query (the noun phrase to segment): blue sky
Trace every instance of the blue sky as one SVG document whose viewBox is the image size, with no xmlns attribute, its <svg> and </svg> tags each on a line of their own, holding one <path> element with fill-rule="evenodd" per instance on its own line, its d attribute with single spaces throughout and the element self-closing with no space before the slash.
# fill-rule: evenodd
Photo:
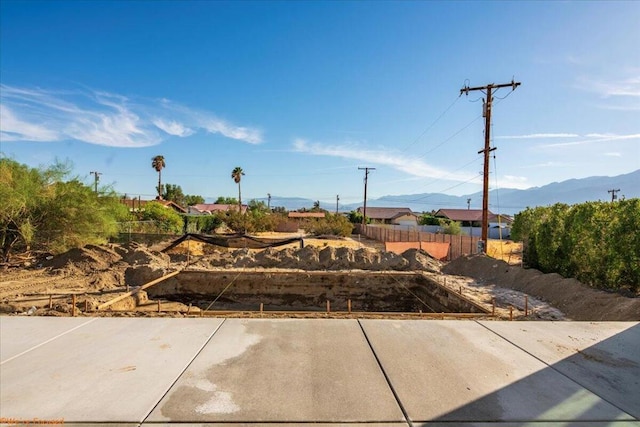
<svg viewBox="0 0 640 427">
<path fill-rule="evenodd" d="M 461 87 L 520 81 L 520 88 L 495 91 L 491 136 L 497 157 L 491 161 L 491 188 L 526 188 L 574 178 L 598 175 L 614 176 L 640 169 L 640 2 L 177 2 L 19 1 L 3 0 L 0 4 L 0 152 L 30 166 L 51 164 L 55 159 L 71 159 L 75 173 L 91 184 L 90 170 L 102 172 L 101 183 L 132 196 L 153 197 L 157 178 L 150 159 L 159 153 L 167 159 L 162 182 L 180 185 L 186 193 L 212 198 L 238 195 L 230 174 L 235 165 L 244 168 L 243 199 L 285 196 L 307 197 L 334 206 L 337 194 L 342 204 L 362 201 L 364 173 L 358 167 L 376 167 L 369 175 L 368 197 L 434 192 L 461 195 L 481 190 L 483 128 L 481 92 L 460 96 Z"/>
</svg>

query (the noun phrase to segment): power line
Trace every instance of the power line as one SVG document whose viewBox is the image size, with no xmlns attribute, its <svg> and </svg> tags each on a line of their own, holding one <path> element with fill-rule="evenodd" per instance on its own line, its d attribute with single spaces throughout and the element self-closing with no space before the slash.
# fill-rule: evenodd
<svg viewBox="0 0 640 427">
<path fill-rule="evenodd" d="M 466 125 L 444 140 L 421 155 L 416 158 L 420 159 L 424 157 L 437 149 L 461 133 L 468 128 L 474 123 L 479 120 L 482 116 L 478 116 L 475 118 L 470 122 Z"/>
<path fill-rule="evenodd" d="M 482 157 L 477 155 L 477 157 L 466 163 L 458 168 L 453 170 L 443 177 L 437 178 L 425 184 L 420 186 L 421 190 L 440 181 L 445 180 L 454 173 L 478 161 Z M 466 183 L 476 178 L 475 176 L 463 182 Z M 420 190 L 416 189 L 410 191 L 413 193 L 417 192 Z M 438 191 L 437 192 L 441 193 L 447 189 Z"/>
<path fill-rule="evenodd" d="M 429 131 L 443 116 L 457 103 L 460 98 L 460 95 L 459 95 L 426 129 L 416 138 L 411 142 L 401 149 L 401 152 L 403 152 L 413 145 Z"/>
</svg>

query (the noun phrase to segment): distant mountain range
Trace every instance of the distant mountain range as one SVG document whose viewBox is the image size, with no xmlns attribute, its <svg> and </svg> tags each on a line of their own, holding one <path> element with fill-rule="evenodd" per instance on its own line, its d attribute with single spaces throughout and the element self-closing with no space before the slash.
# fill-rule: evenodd
<svg viewBox="0 0 640 427">
<path fill-rule="evenodd" d="M 495 213 L 514 214 L 529 207 L 552 205 L 558 203 L 574 204 L 589 201 L 611 201 L 611 193 L 607 192 L 612 189 L 620 190 L 617 194 L 617 198 L 640 198 L 640 169 L 630 173 L 613 177 L 599 176 L 556 182 L 540 187 L 535 187 L 525 190 L 509 189 L 491 190 L 489 201 L 490 210 Z M 384 196 L 376 199 L 367 199 L 367 205 L 373 207 L 407 207 L 416 212 L 426 212 L 446 208 L 467 208 L 467 199 L 471 199 L 471 207 L 476 209 L 481 207 L 482 197 L 482 191 L 467 195 L 455 196 L 438 193 L 427 193 L 407 195 Z M 295 210 L 303 208 L 311 209 L 315 200 L 295 197 L 279 197 L 273 196 L 271 200 L 271 207 L 281 206 L 288 210 Z M 349 211 L 357 209 L 362 203 L 344 205 L 340 204 L 340 211 Z M 330 211 L 335 210 L 335 204 L 321 203 L 321 207 Z M 267 203 L 267 198 L 257 200 Z"/>
</svg>

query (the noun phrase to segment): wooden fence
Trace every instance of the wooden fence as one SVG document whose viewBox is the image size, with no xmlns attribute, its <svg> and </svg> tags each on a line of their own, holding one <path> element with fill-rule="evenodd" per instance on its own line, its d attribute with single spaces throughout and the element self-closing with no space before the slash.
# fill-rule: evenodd
<svg viewBox="0 0 640 427">
<path fill-rule="evenodd" d="M 447 260 L 452 260 L 464 255 L 474 254 L 478 253 L 478 242 L 481 238 L 464 235 L 451 235 L 447 234 L 423 232 L 405 227 L 395 227 L 387 225 L 358 225 L 355 231 L 369 238 L 383 242 L 414 242 L 418 241 L 425 242 L 441 242 L 450 244 L 450 249 Z"/>
</svg>

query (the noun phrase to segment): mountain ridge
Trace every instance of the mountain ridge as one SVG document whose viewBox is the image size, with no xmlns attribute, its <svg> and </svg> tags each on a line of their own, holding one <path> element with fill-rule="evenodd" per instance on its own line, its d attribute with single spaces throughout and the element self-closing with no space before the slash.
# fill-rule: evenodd
<svg viewBox="0 0 640 427">
<path fill-rule="evenodd" d="M 621 190 L 617 195 L 618 199 L 627 198 L 640 198 L 640 169 L 629 173 L 611 177 L 605 176 L 594 176 L 583 178 L 575 178 L 558 182 L 554 182 L 538 187 L 533 187 L 524 190 L 507 188 L 490 191 L 489 200 L 489 208 L 493 213 L 514 214 L 529 207 L 544 206 L 560 203 L 573 204 L 600 200 L 604 201 L 611 200 L 611 194 L 608 190 Z M 446 208 L 467 209 L 467 199 L 471 199 L 470 207 L 474 209 L 482 208 L 482 191 L 470 194 L 458 196 L 436 193 L 425 193 L 402 195 L 388 195 L 367 200 L 367 207 L 407 207 L 416 212 L 426 212 Z M 297 197 L 283 197 L 271 196 L 271 207 L 281 206 L 288 210 L 294 210 L 304 208 L 311 209 L 315 200 Z M 352 204 L 340 204 L 339 208 L 341 212 L 354 210 L 363 205 L 361 202 Z M 329 211 L 335 211 L 335 204 L 321 203 L 321 207 Z M 267 203 L 267 198 L 257 199 Z"/>
</svg>

